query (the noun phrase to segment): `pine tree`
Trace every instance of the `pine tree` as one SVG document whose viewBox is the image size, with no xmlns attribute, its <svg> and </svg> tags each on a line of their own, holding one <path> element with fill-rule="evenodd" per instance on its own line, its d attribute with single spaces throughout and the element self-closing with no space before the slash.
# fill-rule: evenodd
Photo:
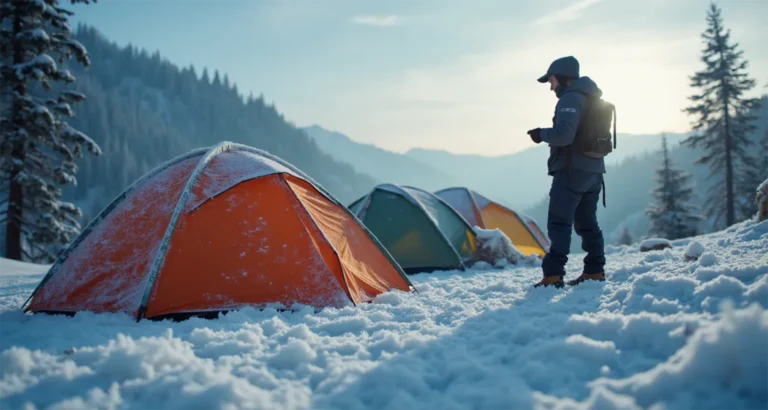
<svg viewBox="0 0 768 410">
<path fill-rule="evenodd" d="M 675 239 L 697 235 L 697 225 L 701 218 L 696 212 L 696 207 L 690 204 L 693 194 L 693 188 L 690 174 L 674 167 L 670 160 L 665 135 L 662 139 L 662 147 L 661 151 L 662 165 L 656 172 L 657 187 L 651 192 L 656 202 L 645 210 L 652 224 L 651 234 L 670 239 Z"/>
<path fill-rule="evenodd" d="M 737 199 L 737 209 L 740 220 L 751 218 L 757 213 L 757 204 L 755 200 L 756 190 L 759 185 L 768 177 L 768 128 L 766 128 L 764 136 L 759 141 L 752 157 L 752 162 L 753 166 L 746 167 L 742 171 L 738 180 L 737 191 L 739 196 Z"/>
<path fill-rule="evenodd" d="M 0 0 L 0 83 L 2 87 L 2 110 L 0 117 L 0 182 L 8 187 L 7 208 L 4 212 L 6 257 L 21 260 L 24 254 L 28 260 L 50 261 L 55 255 L 50 248 L 67 244 L 79 230 L 78 220 L 82 212 L 71 203 L 61 201 L 62 192 L 61 185 L 76 184 L 77 158 L 82 156 L 84 148 L 97 156 L 101 150 L 91 139 L 61 119 L 74 117 L 71 105 L 86 99 L 82 94 L 59 86 L 54 88 L 51 83 L 71 84 L 76 80 L 64 65 L 71 57 L 87 67 L 90 63 L 87 51 L 81 44 L 73 39 L 68 19 L 73 13 L 59 6 L 60 0 L 21 1 L 17 0 Z M 91 0 L 72 0 L 73 3 L 87 3 Z"/>
<path fill-rule="evenodd" d="M 755 81 L 746 74 L 747 61 L 743 59 L 743 52 L 738 49 L 738 43 L 731 44 L 730 31 L 724 28 L 720 9 L 712 3 L 707 16 L 708 28 L 702 35 L 705 45 L 701 59 L 705 66 L 703 70 L 695 73 L 691 78 L 691 86 L 701 91 L 689 97 L 693 104 L 684 110 L 689 114 L 696 116 L 697 120 L 693 124 L 693 128 L 696 133 L 683 142 L 693 148 L 702 147 L 706 153 L 698 159 L 696 163 L 709 165 L 710 177 L 717 176 L 719 180 L 710 188 L 710 195 L 706 203 L 708 215 L 714 217 L 717 225 L 725 215 L 725 223 L 729 226 L 736 222 L 735 198 L 736 194 L 735 186 L 738 176 L 733 173 L 752 166 L 748 151 L 750 143 L 747 135 L 754 130 L 755 110 L 759 105 L 759 99 L 745 98 L 744 93 L 755 87 Z"/>
<path fill-rule="evenodd" d="M 634 243 L 634 239 L 631 234 L 629 230 L 625 225 L 620 232 L 617 241 L 616 239 L 616 244 L 619 245 L 630 245 Z"/>
<path fill-rule="evenodd" d="M 763 180 L 768 177 L 768 126 L 766 126 L 763 137 L 758 144 L 760 149 L 757 152 L 757 158 L 758 158 L 756 163 L 759 169 L 762 170 L 762 174 Z M 768 118 L 765 118 L 766 122 L 768 122 Z"/>
</svg>

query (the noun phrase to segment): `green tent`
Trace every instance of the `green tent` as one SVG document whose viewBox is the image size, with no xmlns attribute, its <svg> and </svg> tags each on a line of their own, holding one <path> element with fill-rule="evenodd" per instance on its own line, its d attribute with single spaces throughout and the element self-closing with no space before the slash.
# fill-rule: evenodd
<svg viewBox="0 0 768 410">
<path fill-rule="evenodd" d="M 413 273 L 436 270 L 465 269 L 467 263 L 471 262 L 475 254 L 476 240 L 475 234 L 467 222 L 450 206 L 440 198 L 426 191 L 412 187 L 383 184 L 375 187 L 371 192 L 347 206 L 379 240 L 406 273 Z"/>
</svg>

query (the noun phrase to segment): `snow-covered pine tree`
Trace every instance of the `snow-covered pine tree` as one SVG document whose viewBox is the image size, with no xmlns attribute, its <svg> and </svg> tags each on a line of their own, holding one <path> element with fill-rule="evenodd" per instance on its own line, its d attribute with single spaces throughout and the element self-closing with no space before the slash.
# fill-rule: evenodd
<svg viewBox="0 0 768 410">
<path fill-rule="evenodd" d="M 708 29 L 702 34 L 705 45 L 701 59 L 705 66 L 703 70 L 695 73 L 691 78 L 691 86 L 700 90 L 689 98 L 693 104 L 684 111 L 697 118 L 693 125 L 694 134 L 683 142 L 692 148 L 701 147 L 705 151 L 696 163 L 709 165 L 710 176 L 717 176 L 717 181 L 711 188 L 706 202 L 707 214 L 714 217 L 717 226 L 725 216 L 725 223 L 729 226 L 736 222 L 736 184 L 739 176 L 734 173 L 752 166 L 752 158 L 748 155 L 750 142 L 747 135 L 754 130 L 755 111 L 761 102 L 757 98 L 745 98 L 744 93 L 755 87 L 755 81 L 749 78 L 746 72 L 747 62 L 743 57 L 743 52 L 738 49 L 738 43 L 731 43 L 730 31 L 724 28 L 720 10 L 713 2 L 707 14 Z"/>
<path fill-rule="evenodd" d="M 756 189 L 768 176 L 768 126 L 764 135 L 758 142 L 752 161 L 753 166 L 745 167 L 741 172 L 738 179 L 737 190 L 738 194 L 737 203 L 737 208 L 739 219 L 746 219 L 754 217 L 758 210 L 757 204 L 755 201 Z"/>
<path fill-rule="evenodd" d="M 698 233 L 697 225 L 702 218 L 696 213 L 697 209 L 695 205 L 690 204 L 693 194 L 693 186 L 691 180 L 691 175 L 679 169 L 674 168 L 669 157 L 666 137 L 663 135 L 661 152 L 662 160 L 661 166 L 656 172 L 657 187 L 653 190 L 652 195 L 655 201 L 646 211 L 651 223 L 651 234 L 672 240 L 695 235 Z"/>
<path fill-rule="evenodd" d="M 618 245 L 630 245 L 634 243 L 634 239 L 631 234 L 629 230 L 625 225 L 620 232 L 616 241 L 617 246 Z"/>
<path fill-rule="evenodd" d="M 766 128 L 763 136 L 758 143 L 759 149 L 757 152 L 757 159 L 756 164 L 758 169 L 762 170 L 762 174 L 763 180 L 768 177 L 768 124 L 766 124 Z M 764 120 L 768 123 L 768 117 Z"/>
<path fill-rule="evenodd" d="M 63 65 L 73 57 L 87 67 L 90 62 L 87 52 L 81 44 L 73 39 L 68 19 L 73 13 L 61 7 L 58 0 L 0 0 L 0 80 L 2 107 L 0 114 L 0 184 L 8 188 L 4 195 L 7 204 L 0 219 L 4 224 L 6 257 L 19 260 L 23 257 L 35 261 L 52 261 L 58 247 L 68 244 L 79 231 L 80 210 L 71 203 L 61 201 L 62 185 L 76 183 L 76 158 L 82 157 L 83 148 L 95 155 L 100 154 L 100 149 L 91 139 L 65 122 L 65 118 L 74 116 L 71 105 L 86 99 L 81 93 L 59 87 L 56 91 L 51 83 L 71 84 L 76 80 Z M 90 3 L 91 0 L 72 0 L 72 3 Z"/>
</svg>

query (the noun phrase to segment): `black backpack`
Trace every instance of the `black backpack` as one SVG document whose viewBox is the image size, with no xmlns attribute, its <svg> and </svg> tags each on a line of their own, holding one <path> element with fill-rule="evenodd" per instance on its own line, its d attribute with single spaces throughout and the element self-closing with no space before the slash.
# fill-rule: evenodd
<svg viewBox="0 0 768 410">
<path fill-rule="evenodd" d="M 614 105 L 600 98 L 590 95 L 584 94 L 588 101 L 587 108 L 581 117 L 579 125 L 572 147 L 575 151 L 594 158 L 603 158 L 613 151 L 616 147 L 616 110 Z M 613 144 L 611 144 L 611 125 L 613 125 Z"/>
</svg>

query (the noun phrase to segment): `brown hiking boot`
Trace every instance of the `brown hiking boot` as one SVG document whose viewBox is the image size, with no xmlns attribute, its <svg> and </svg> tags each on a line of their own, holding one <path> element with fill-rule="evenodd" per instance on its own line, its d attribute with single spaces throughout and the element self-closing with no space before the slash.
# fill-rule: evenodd
<svg viewBox="0 0 768 410">
<path fill-rule="evenodd" d="M 600 281 L 605 281 L 605 277 L 604 273 L 599 273 L 591 274 L 581 273 L 583 274 L 576 279 L 568 282 L 568 286 L 574 286 L 578 285 L 587 280 Z"/>
<path fill-rule="evenodd" d="M 543 280 L 535 284 L 534 288 L 542 286 L 546 287 L 549 286 L 553 286 L 557 288 L 562 288 L 565 284 L 563 280 L 563 276 L 556 276 L 544 276 Z"/>
</svg>

